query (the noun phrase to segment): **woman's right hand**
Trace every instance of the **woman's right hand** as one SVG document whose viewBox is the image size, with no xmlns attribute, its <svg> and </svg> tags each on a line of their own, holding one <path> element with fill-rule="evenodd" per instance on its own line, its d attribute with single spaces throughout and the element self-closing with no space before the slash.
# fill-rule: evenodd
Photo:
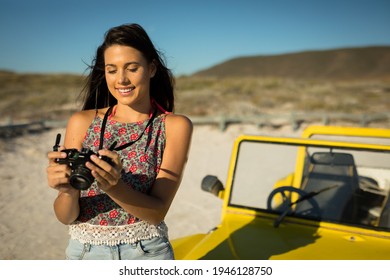
<svg viewBox="0 0 390 280">
<path fill-rule="evenodd" d="M 47 169 L 47 178 L 49 187 L 58 190 L 59 192 L 72 194 L 78 192 L 78 191 L 71 186 L 69 182 L 69 177 L 71 173 L 70 167 L 66 164 L 60 164 L 55 162 L 55 158 L 66 158 L 66 153 L 60 151 L 65 150 L 65 146 L 61 146 L 58 151 L 53 151 L 48 153 L 48 159 L 49 161 Z"/>
</svg>

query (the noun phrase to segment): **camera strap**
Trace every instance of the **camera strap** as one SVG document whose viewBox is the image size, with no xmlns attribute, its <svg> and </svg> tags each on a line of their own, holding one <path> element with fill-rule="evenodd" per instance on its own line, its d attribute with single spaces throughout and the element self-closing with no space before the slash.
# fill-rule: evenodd
<svg viewBox="0 0 390 280">
<path fill-rule="evenodd" d="M 111 144 L 110 150 L 120 151 L 130 146 L 135 143 L 142 137 L 146 130 L 152 123 L 157 114 L 158 109 L 155 109 L 152 115 L 149 119 L 147 124 L 141 134 L 134 140 L 122 145 L 118 147 L 115 147 L 116 143 L 115 141 L 112 146 Z M 108 117 L 111 113 L 114 107 L 110 107 L 106 112 L 103 119 L 100 136 L 99 149 L 100 150 L 103 148 L 104 134 L 107 121 Z"/>
</svg>

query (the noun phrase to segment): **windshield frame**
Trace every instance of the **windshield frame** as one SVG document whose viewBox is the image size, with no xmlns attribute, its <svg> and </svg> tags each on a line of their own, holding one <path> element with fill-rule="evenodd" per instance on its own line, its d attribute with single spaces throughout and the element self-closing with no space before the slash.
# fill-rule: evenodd
<svg viewBox="0 0 390 280">
<path fill-rule="evenodd" d="M 345 149 L 359 151 L 377 152 L 381 153 L 390 154 L 390 145 L 382 145 L 367 143 L 346 142 L 330 140 L 324 140 L 305 138 L 279 137 L 262 136 L 242 135 L 236 139 L 233 148 L 230 167 L 228 174 L 225 191 L 227 195 L 224 200 L 223 212 L 234 209 L 245 209 L 256 212 L 258 214 L 271 213 L 278 214 L 265 208 L 259 208 L 237 204 L 232 202 L 232 195 L 235 187 L 236 188 L 240 186 L 235 186 L 235 178 L 238 161 L 240 157 L 240 148 L 243 143 L 250 142 L 268 144 L 274 144 L 283 146 L 287 145 L 297 147 L 298 153 L 304 153 L 306 148 L 311 147 L 318 148 L 341 149 Z M 389 231 L 390 229 L 370 226 L 369 225 L 368 229 L 383 230 Z M 299 160 L 299 154 L 295 164 L 302 164 Z M 296 217 L 311 220 L 310 218 L 298 216 L 293 216 Z M 296 174 L 300 178 L 302 174 Z M 356 227 L 361 225 L 352 225 Z M 295 171 L 300 169 L 294 169 Z"/>
</svg>

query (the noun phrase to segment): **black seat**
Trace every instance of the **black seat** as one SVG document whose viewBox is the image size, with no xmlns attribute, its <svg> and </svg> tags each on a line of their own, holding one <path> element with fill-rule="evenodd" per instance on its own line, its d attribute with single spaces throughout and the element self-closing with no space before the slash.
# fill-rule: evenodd
<svg viewBox="0 0 390 280">
<path fill-rule="evenodd" d="M 339 222 L 355 222 L 357 218 L 358 208 L 357 210 L 356 194 L 359 188 L 358 176 L 353 156 L 347 153 L 319 152 L 311 154 L 309 165 L 302 181 L 301 189 L 307 192 L 322 192 L 314 197 L 320 208 L 320 218 L 323 220 Z M 296 212 L 303 211 L 309 206 L 307 201 L 297 205 Z"/>
</svg>

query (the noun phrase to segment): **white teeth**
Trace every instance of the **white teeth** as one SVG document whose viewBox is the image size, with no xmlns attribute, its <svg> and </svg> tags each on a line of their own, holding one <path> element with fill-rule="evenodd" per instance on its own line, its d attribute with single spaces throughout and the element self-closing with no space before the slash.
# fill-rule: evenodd
<svg viewBox="0 0 390 280">
<path fill-rule="evenodd" d="M 119 92 L 123 93 L 127 93 L 131 91 L 133 89 L 130 88 L 126 88 L 128 89 L 118 89 Z"/>
</svg>

